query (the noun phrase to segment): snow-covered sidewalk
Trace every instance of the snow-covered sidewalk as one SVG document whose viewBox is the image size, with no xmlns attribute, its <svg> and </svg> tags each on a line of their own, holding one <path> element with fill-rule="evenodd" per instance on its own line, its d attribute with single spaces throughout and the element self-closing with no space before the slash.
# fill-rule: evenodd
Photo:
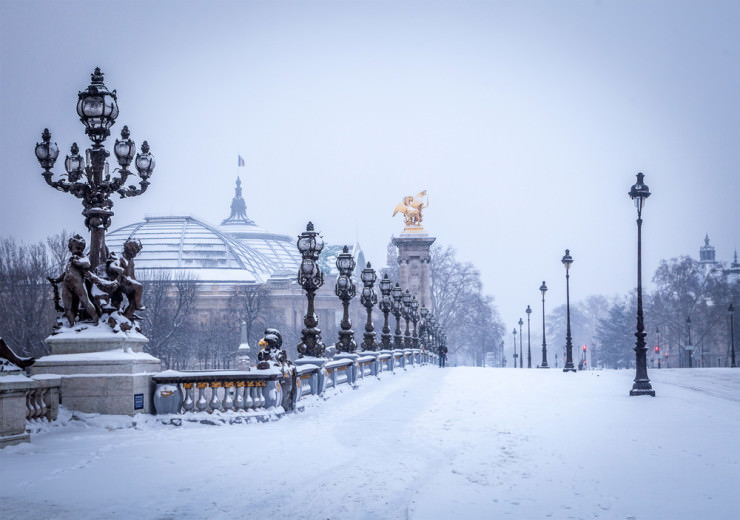
<svg viewBox="0 0 740 520">
<path fill-rule="evenodd" d="M 273 422 L 214 426 L 185 422 L 179 427 L 162 424 L 154 417 L 69 417 L 32 435 L 32 443 L 0 449 L 0 507 L 3 519 L 100 518 L 172 519 L 189 518 L 286 518 L 329 519 L 478 518 L 737 519 L 740 503 L 740 369 L 650 370 L 657 398 L 628 396 L 634 374 L 629 371 L 600 371 L 565 374 L 558 370 L 416 367 L 401 375 L 383 374 L 382 380 L 368 379 L 357 389 L 306 402 L 306 411 Z"/>
</svg>

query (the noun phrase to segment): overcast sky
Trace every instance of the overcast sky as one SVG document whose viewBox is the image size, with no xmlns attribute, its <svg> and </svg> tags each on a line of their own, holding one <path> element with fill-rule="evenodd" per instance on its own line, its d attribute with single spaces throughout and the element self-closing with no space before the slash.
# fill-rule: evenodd
<svg viewBox="0 0 740 520">
<path fill-rule="evenodd" d="M 575 261 L 571 270 L 571 297 L 577 301 L 590 294 L 626 294 L 636 283 L 636 213 L 627 193 L 640 170 L 653 193 L 644 209 L 643 246 L 646 279 L 651 277 L 660 260 L 686 254 L 696 257 L 707 231 L 720 260 L 728 260 L 739 246 L 740 154 L 740 5 L 738 1 L 542 1 L 436 2 L 62 1 L 0 0 L 0 235 L 36 241 L 63 229 L 84 232 L 80 200 L 47 187 L 32 150 L 46 126 L 62 151 L 55 171 L 63 173 L 63 158 L 72 142 L 89 145 L 75 111 L 77 92 L 87 86 L 94 67 L 101 66 L 107 87 L 117 90 L 120 110 L 113 137 L 127 123 L 137 144 L 148 139 L 157 162 L 150 189 L 141 197 L 115 201 L 112 230 L 150 215 L 191 214 L 216 225 L 227 216 L 236 175 L 242 176 L 249 217 L 273 231 L 297 236 L 311 219 L 329 243 L 359 242 L 374 265 L 384 265 L 387 240 L 403 231 L 403 221 L 391 213 L 404 196 L 428 189 L 430 204 L 423 225 L 439 244 L 456 247 L 459 259 L 476 264 L 509 329 L 529 305 L 539 310 L 541 280 L 549 285 L 548 309 L 565 302 L 565 278 L 560 259 L 568 247 Z M 247 165 L 237 169 L 238 153 Z"/>
</svg>

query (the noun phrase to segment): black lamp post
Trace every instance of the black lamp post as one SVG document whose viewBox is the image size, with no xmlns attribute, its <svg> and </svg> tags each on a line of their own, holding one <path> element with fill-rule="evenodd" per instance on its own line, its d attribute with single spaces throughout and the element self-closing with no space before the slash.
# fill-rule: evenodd
<svg viewBox="0 0 740 520">
<path fill-rule="evenodd" d="M 381 338 L 382 348 L 388 351 L 391 347 L 391 338 L 390 329 L 388 321 L 388 316 L 393 307 L 393 301 L 391 296 L 392 288 L 392 284 L 386 272 L 379 283 L 379 285 L 381 296 L 379 307 L 384 316 L 384 324 L 382 329 Z"/>
<path fill-rule="evenodd" d="M 632 186 L 629 195 L 634 202 L 637 210 L 637 226 L 638 232 L 637 263 L 637 326 L 635 335 L 637 339 L 635 348 L 636 360 L 636 374 L 632 388 L 630 392 L 630 396 L 643 395 L 648 395 L 655 396 L 655 392 L 652 388 L 647 372 L 647 367 L 646 356 L 647 348 L 645 340 L 646 335 L 643 318 L 641 272 L 641 228 L 642 222 L 641 213 L 646 200 L 650 195 L 648 186 L 643 183 L 644 173 L 637 173 L 637 183 Z"/>
<path fill-rule="evenodd" d="M 309 221 L 305 231 L 298 237 L 297 246 L 302 256 L 302 260 L 298 275 L 297 281 L 306 292 L 308 303 L 307 313 L 304 317 L 304 329 L 302 329 L 302 341 L 297 347 L 300 357 L 322 357 L 325 347 L 321 340 L 321 331 L 318 327 L 318 319 L 314 309 L 314 300 L 316 292 L 323 284 L 323 275 L 318 264 L 318 259 L 324 244 L 322 237 L 315 231 L 313 224 Z"/>
<path fill-rule="evenodd" d="M 517 369 L 517 357 L 518 359 L 516 340 L 516 328 L 514 328 L 513 331 L 513 342 L 514 349 L 513 347 L 514 352 L 513 355 L 514 363 L 513 367 Z"/>
<path fill-rule="evenodd" d="M 431 350 L 438 354 L 438 344 L 436 340 L 437 321 L 434 315 L 430 311 L 429 315 L 427 328 L 428 332 L 428 336 Z"/>
<path fill-rule="evenodd" d="M 693 353 L 694 347 L 692 343 L 691 334 L 691 320 L 689 315 L 686 321 L 687 325 L 688 339 L 688 343 L 686 349 L 689 353 L 688 359 L 689 363 L 689 368 L 692 368 L 693 362 Z"/>
<path fill-rule="evenodd" d="M 361 279 L 363 283 L 363 288 L 361 294 L 361 304 L 366 308 L 367 314 L 367 320 L 365 326 L 365 331 L 363 337 L 362 350 L 369 351 L 376 351 L 377 345 L 375 340 L 376 336 L 374 329 L 374 325 L 372 321 L 372 309 L 377 303 L 377 295 L 373 288 L 377 278 L 376 272 L 372 269 L 370 261 L 366 267 L 361 274 Z"/>
<path fill-rule="evenodd" d="M 403 293 L 402 300 L 402 312 L 405 323 L 405 327 L 404 338 L 403 342 L 404 348 L 412 348 L 412 341 L 409 323 L 411 319 L 411 295 L 408 289 Z"/>
<path fill-rule="evenodd" d="M 403 300 L 402 302 L 403 294 L 402 290 L 397 282 L 392 291 L 393 306 L 392 311 L 396 321 L 396 327 L 394 337 L 394 349 L 403 349 L 403 338 L 400 323 L 402 312 Z"/>
<path fill-rule="evenodd" d="M 539 289 L 542 295 L 542 326 L 543 330 L 542 337 L 542 362 L 539 368 L 549 368 L 547 361 L 547 353 L 545 331 L 545 295 L 547 288 L 544 280 Z"/>
<path fill-rule="evenodd" d="M 519 344 L 520 348 L 519 353 L 519 364 L 520 368 L 523 368 L 523 358 L 522 341 L 523 343 L 522 334 L 522 329 L 523 321 L 521 317 L 518 322 L 519 328 Z"/>
<path fill-rule="evenodd" d="M 531 348 L 530 325 L 530 316 L 532 312 L 532 311 L 529 305 L 528 305 L 525 312 L 527 313 L 528 337 L 528 368 L 532 368 L 531 359 Z"/>
<path fill-rule="evenodd" d="M 338 333 L 339 339 L 336 345 L 337 352 L 352 353 L 356 350 L 356 345 L 349 315 L 349 304 L 351 299 L 355 297 L 356 293 L 356 288 L 351 276 L 356 264 L 354 259 L 349 251 L 347 246 L 345 245 L 342 252 L 337 256 L 336 263 L 339 274 L 335 286 L 335 293 L 342 302 L 343 308 L 343 317 L 340 324 L 340 329 Z"/>
<path fill-rule="evenodd" d="M 79 155 L 79 147 L 75 142 L 65 160 L 66 179 L 52 180 L 53 175 L 52 169 L 59 153 L 58 144 L 51 142 L 50 130 L 44 129 L 41 143 L 36 143 L 35 154 L 44 171 L 43 176 L 48 185 L 60 191 L 70 193 L 82 200 L 85 224 L 91 235 L 89 257 L 92 272 L 106 261 L 107 249 L 105 243 L 105 233 L 111 223 L 113 202 L 109 198 L 115 192 L 122 198 L 137 196 L 145 192 L 155 165 L 154 157 L 149 153 L 149 144 L 144 140 L 140 153 L 136 153 L 135 143 L 129 138 L 130 134 L 127 125 L 122 128 L 120 140 L 116 140 L 113 150 L 120 167 L 116 176 L 110 176 L 107 159 L 110 155 L 103 145 L 119 113 L 116 90 L 109 91 L 103 82 L 104 75 L 97 67 L 91 77 L 91 83 L 85 90 L 78 93 L 77 113 L 86 128 L 85 132 L 93 143 L 86 151 L 84 158 Z M 125 186 L 128 177 L 134 173 L 128 169 L 133 161 L 140 179 L 139 189 L 132 185 Z"/>
<path fill-rule="evenodd" d="M 420 311 L 419 333 L 418 333 L 421 343 L 421 347 L 425 350 L 429 350 L 428 340 L 427 333 L 427 321 L 430 314 L 427 308 L 422 304 Z"/>
<path fill-rule="evenodd" d="M 567 322 L 566 345 L 566 361 L 563 369 L 564 373 L 569 371 L 576 372 L 573 361 L 572 350 L 571 323 L 570 325 L 569 294 L 569 269 L 573 261 L 568 249 L 566 249 L 565 254 L 561 259 L 566 271 L 566 308 Z"/>
<path fill-rule="evenodd" d="M 728 310 L 730 318 L 730 325 L 731 347 L 731 367 L 736 368 L 735 346 L 734 341 L 734 308 L 732 303 L 729 304 Z"/>
<path fill-rule="evenodd" d="M 413 326 L 411 341 L 412 348 L 419 348 L 419 341 L 417 325 L 419 321 L 419 304 L 417 300 L 415 295 L 413 295 L 410 304 L 410 316 Z"/>
</svg>

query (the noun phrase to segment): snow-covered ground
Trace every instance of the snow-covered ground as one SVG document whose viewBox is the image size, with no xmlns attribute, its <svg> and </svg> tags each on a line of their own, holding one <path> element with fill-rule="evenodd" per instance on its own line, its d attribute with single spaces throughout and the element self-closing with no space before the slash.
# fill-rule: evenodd
<svg viewBox="0 0 740 520">
<path fill-rule="evenodd" d="M 59 422 L 32 435 L 32 443 L 0 449 L 0 515 L 3 519 L 112 518 L 161 519 L 227 518 L 390 519 L 596 518 L 609 519 L 740 519 L 740 369 L 650 370 L 657 397 L 628 397 L 633 371 L 598 371 L 564 374 L 560 370 L 421 367 L 399 375 L 383 374 L 382 380 L 367 380 L 356 390 L 347 389 L 324 400 L 308 401 L 304 412 L 266 423 L 212 425 L 184 422 L 181 427 L 161 424 L 155 417 L 72 416 L 66 411 Z"/>
</svg>

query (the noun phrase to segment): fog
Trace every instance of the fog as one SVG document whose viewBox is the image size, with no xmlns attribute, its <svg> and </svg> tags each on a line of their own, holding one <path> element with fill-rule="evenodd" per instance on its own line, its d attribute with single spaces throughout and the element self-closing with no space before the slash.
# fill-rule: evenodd
<svg viewBox="0 0 740 520">
<path fill-rule="evenodd" d="M 641 170 L 652 193 L 643 214 L 643 251 L 646 282 L 662 259 L 697 254 L 707 232 L 720 260 L 728 262 L 739 245 L 740 81 L 740 4 L 733 1 L 388 2 L 98 1 L 0 0 L 0 235 L 33 242 L 63 229 L 85 232 L 79 200 L 46 187 L 33 151 L 45 126 L 61 149 L 55 172 L 60 173 L 71 143 L 89 146 L 75 111 L 77 92 L 87 87 L 93 68 L 101 66 L 107 87 L 117 90 L 120 113 L 112 138 L 127 124 L 138 146 L 146 138 L 158 162 L 147 193 L 115 203 L 112 230 L 151 215 L 193 215 L 216 225 L 227 216 L 236 176 L 241 176 L 249 217 L 271 231 L 298 235 L 311 219 L 328 243 L 359 243 L 375 266 L 384 265 L 388 240 L 403 230 L 402 218 L 390 214 L 403 197 L 426 189 L 430 198 L 423 225 L 439 244 L 455 246 L 460 260 L 474 263 L 509 329 L 529 305 L 538 310 L 540 282 L 548 281 L 548 309 L 565 302 L 565 275 L 560 259 L 568 247 L 574 259 L 570 280 L 572 301 L 594 294 L 626 294 L 636 283 L 636 213 L 627 193 Z M 238 169 L 238 154 L 247 164 Z"/>
</svg>

